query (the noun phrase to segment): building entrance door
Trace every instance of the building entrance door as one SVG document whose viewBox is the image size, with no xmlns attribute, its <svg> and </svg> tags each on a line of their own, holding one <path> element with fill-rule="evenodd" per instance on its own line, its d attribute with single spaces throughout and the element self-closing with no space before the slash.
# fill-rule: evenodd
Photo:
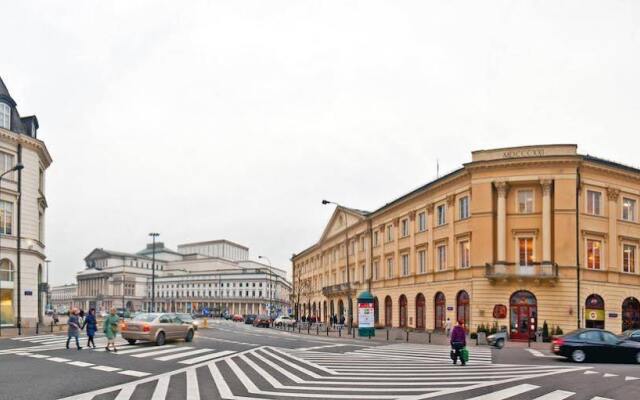
<svg viewBox="0 0 640 400">
<path fill-rule="evenodd" d="M 531 293 L 527 291 L 519 291 L 512 295 L 510 303 L 510 336 L 512 340 L 528 340 L 530 336 L 533 336 L 537 328 L 537 302 L 535 296 Z"/>
</svg>

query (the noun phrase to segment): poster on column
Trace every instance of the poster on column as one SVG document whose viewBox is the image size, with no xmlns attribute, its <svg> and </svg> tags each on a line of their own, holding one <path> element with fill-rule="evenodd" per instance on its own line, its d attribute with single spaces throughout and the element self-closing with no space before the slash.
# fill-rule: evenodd
<svg viewBox="0 0 640 400">
<path fill-rule="evenodd" d="M 374 328 L 374 303 L 359 303 L 358 306 L 359 310 L 358 315 L 358 328 Z"/>
</svg>

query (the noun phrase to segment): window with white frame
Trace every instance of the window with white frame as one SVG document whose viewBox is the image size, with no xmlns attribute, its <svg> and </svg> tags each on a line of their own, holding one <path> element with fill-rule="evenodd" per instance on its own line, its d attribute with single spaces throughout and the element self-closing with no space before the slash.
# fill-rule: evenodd
<svg viewBox="0 0 640 400">
<path fill-rule="evenodd" d="M 597 270 L 601 269 L 602 249 L 602 241 L 594 239 L 587 239 L 587 268 Z"/>
<path fill-rule="evenodd" d="M 420 250 L 417 257 L 418 259 L 418 273 L 425 273 L 426 271 L 426 250 Z"/>
<path fill-rule="evenodd" d="M 517 193 L 518 209 L 518 213 L 532 213 L 534 209 L 533 206 L 533 190 L 527 189 L 525 190 L 519 190 Z"/>
<path fill-rule="evenodd" d="M 437 206 L 437 224 L 438 226 L 443 225 L 446 223 L 446 204 L 442 204 Z"/>
<path fill-rule="evenodd" d="M 386 241 L 389 242 L 393 240 L 393 225 L 387 225 L 386 228 Z"/>
<path fill-rule="evenodd" d="M 627 221 L 635 221 L 636 219 L 635 214 L 637 213 L 635 212 L 636 206 L 636 201 L 633 199 L 628 198 L 624 197 L 622 201 L 622 218 Z"/>
<path fill-rule="evenodd" d="M 12 235 L 13 211 L 13 203 L 1 200 L 0 203 L 0 234 L 8 235 Z"/>
<path fill-rule="evenodd" d="M 401 222 L 401 237 L 405 237 L 409 235 L 409 220 L 405 218 Z"/>
<path fill-rule="evenodd" d="M 15 159 L 13 154 L 11 154 L 4 152 L 0 151 L 0 173 L 3 173 L 12 169 L 15 165 Z M 13 174 L 14 173 L 10 173 L 8 177 L 11 179 L 14 179 Z"/>
<path fill-rule="evenodd" d="M 459 199 L 459 218 L 461 219 L 465 219 L 469 218 L 469 196 L 465 196 Z"/>
<path fill-rule="evenodd" d="M 439 271 L 445 270 L 447 267 L 447 246 L 444 244 L 442 244 L 437 246 L 437 266 Z"/>
<path fill-rule="evenodd" d="M 519 266 L 532 266 L 534 261 L 533 250 L 533 237 L 519 237 L 518 240 L 518 250 Z"/>
<path fill-rule="evenodd" d="M 0 103 L 0 128 L 3 128 L 7 130 L 10 130 L 11 124 L 11 109 L 9 105 L 5 103 L 1 102 Z"/>
<path fill-rule="evenodd" d="M 402 272 L 402 276 L 408 276 L 409 274 L 409 255 L 405 254 L 404 253 L 401 257 Z"/>
<path fill-rule="evenodd" d="M 601 207 L 602 193 L 598 191 L 587 190 L 587 213 L 593 215 L 601 215 Z"/>
<path fill-rule="evenodd" d="M 470 265 L 470 244 L 469 240 L 464 240 L 459 242 L 459 267 L 462 268 L 468 268 Z"/>
<path fill-rule="evenodd" d="M 629 244 L 623 244 L 623 272 L 630 273 L 635 273 L 635 260 L 636 246 Z"/>
<path fill-rule="evenodd" d="M 373 232 L 373 246 L 378 246 L 379 244 L 379 235 L 378 231 L 374 231 L 376 232 Z"/>
<path fill-rule="evenodd" d="M 378 261 L 374 261 L 373 264 L 373 279 L 375 280 L 379 279 L 379 263 Z"/>
<path fill-rule="evenodd" d="M 425 231 L 426 229 L 426 214 L 423 210 L 423 212 L 418 213 L 418 231 L 421 232 Z"/>
<path fill-rule="evenodd" d="M 390 258 L 387 258 L 387 278 L 392 278 L 393 276 L 393 260 L 390 256 Z"/>
</svg>

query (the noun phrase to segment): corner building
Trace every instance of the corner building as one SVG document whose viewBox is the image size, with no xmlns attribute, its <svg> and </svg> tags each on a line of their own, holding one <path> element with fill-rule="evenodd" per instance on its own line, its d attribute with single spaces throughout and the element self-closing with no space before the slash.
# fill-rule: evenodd
<svg viewBox="0 0 640 400">
<path fill-rule="evenodd" d="M 434 330 L 443 329 L 447 317 L 454 321 L 463 319 L 473 332 L 479 324 L 497 324 L 508 327 L 511 338 L 525 340 L 546 321 L 549 326 L 560 326 L 565 332 L 579 326 L 598 327 L 617 332 L 640 325 L 640 280 L 638 260 L 640 241 L 640 221 L 638 217 L 640 197 L 640 170 L 614 162 L 577 153 L 577 145 L 544 145 L 474 151 L 471 161 L 460 168 L 405 195 L 372 212 L 337 207 L 319 241 L 293 257 L 293 301 L 299 315 L 315 316 L 325 321 L 333 314 L 348 316 L 350 307 L 347 300 L 350 290 L 354 311 L 357 294 L 368 289 L 375 297 L 375 325 Z"/>
</svg>

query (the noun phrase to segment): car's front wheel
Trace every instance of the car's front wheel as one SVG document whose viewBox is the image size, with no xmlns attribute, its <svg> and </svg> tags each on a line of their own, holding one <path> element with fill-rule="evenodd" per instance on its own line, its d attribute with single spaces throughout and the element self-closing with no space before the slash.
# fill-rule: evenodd
<svg viewBox="0 0 640 400">
<path fill-rule="evenodd" d="M 503 339 L 498 339 L 495 344 L 495 347 L 499 349 L 501 349 L 503 348 L 505 344 L 505 340 Z"/>
<path fill-rule="evenodd" d="M 130 345 L 134 345 L 136 343 L 136 339 L 127 339 L 127 340 Z"/>
<path fill-rule="evenodd" d="M 581 363 L 585 361 L 586 359 L 586 355 L 584 351 L 582 350 L 576 349 L 578 350 L 574 350 L 571 354 L 571 360 L 577 363 Z"/>
<path fill-rule="evenodd" d="M 156 344 L 157 346 L 161 346 L 165 344 L 166 338 L 165 333 L 163 332 L 159 332 L 156 338 Z"/>
<path fill-rule="evenodd" d="M 189 330 L 185 338 L 186 343 L 187 342 L 191 342 L 192 341 L 194 336 L 194 332 L 193 330 Z"/>
</svg>

